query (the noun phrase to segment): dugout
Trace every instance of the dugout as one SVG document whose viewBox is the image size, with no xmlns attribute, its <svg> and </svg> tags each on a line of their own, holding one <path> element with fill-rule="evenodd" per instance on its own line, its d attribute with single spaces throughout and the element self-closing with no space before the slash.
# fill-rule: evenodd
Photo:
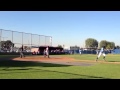
<svg viewBox="0 0 120 90">
<path fill-rule="evenodd" d="M 76 46 L 70 46 L 70 51 L 74 52 L 72 53 L 75 54 L 79 53 L 79 51 L 80 47 Z"/>
<path fill-rule="evenodd" d="M 59 55 L 57 54 L 65 54 L 61 51 L 63 51 L 63 49 L 64 48 L 60 47 L 49 46 L 49 54 L 55 55 L 55 54 Z M 43 55 L 44 49 L 46 49 L 47 46 L 41 46 L 39 47 L 40 55 Z"/>
</svg>

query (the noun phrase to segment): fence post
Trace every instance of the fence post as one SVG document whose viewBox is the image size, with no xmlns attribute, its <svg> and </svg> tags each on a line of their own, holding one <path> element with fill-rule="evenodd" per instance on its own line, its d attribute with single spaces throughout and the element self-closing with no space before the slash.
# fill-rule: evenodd
<svg viewBox="0 0 120 90">
<path fill-rule="evenodd" d="M 32 47 L 32 33 L 31 35 L 31 49 Z"/>
<path fill-rule="evenodd" d="M 22 46 L 23 44 L 23 31 L 22 33 Z"/>
<path fill-rule="evenodd" d="M 12 44 L 13 42 L 13 30 L 12 32 Z M 13 51 L 13 44 L 12 46 L 12 53 Z"/>
<path fill-rule="evenodd" d="M 40 34 L 39 36 L 39 47 L 40 45 Z"/>
<path fill-rule="evenodd" d="M 0 29 L 0 52 L 1 50 L 1 43 L 2 33 L 2 29 Z"/>
<path fill-rule="evenodd" d="M 50 42 L 52 47 L 52 37 L 50 37 Z"/>
<path fill-rule="evenodd" d="M 46 45 L 46 35 L 45 37 L 45 47 Z"/>
</svg>

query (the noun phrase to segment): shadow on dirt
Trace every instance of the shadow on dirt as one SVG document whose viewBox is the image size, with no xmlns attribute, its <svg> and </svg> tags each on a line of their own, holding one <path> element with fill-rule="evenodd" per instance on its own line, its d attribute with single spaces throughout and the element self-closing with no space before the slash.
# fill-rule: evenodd
<svg viewBox="0 0 120 90">
<path fill-rule="evenodd" d="M 21 60 L 17 61 L 16 61 L 12 59 L 16 58 L 20 56 L 3 56 L 1 57 L 0 55 L 0 67 L 29 67 L 34 66 L 47 67 L 61 67 L 66 66 L 70 66 L 72 65 L 67 65 L 57 64 L 45 63 L 41 62 L 29 61 L 19 61 Z"/>
<path fill-rule="evenodd" d="M 70 65 L 65 65 L 57 64 L 45 63 L 41 62 L 27 61 L 20 61 L 10 60 L 6 60 L 4 61 L 0 61 L 0 67 L 29 67 L 34 66 L 47 67 L 59 67 L 68 66 L 72 66 Z"/>
<path fill-rule="evenodd" d="M 106 61 L 109 62 L 120 62 L 120 61 Z"/>
</svg>

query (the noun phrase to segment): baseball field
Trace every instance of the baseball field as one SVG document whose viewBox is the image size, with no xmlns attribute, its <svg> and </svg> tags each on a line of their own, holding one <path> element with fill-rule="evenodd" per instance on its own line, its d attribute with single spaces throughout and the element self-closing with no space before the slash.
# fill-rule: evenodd
<svg viewBox="0 0 120 90">
<path fill-rule="evenodd" d="M 31 55 L 30 57 L 29 55 L 23 58 L 18 57 L 20 56 L 14 55 L 1 55 L 0 58 L 0 79 L 120 79 L 120 71 L 119 73 L 120 67 L 120 55 L 118 54 L 114 55 L 112 54 L 106 55 L 106 61 L 102 60 L 102 56 L 99 58 L 97 62 L 95 60 L 97 56 L 98 55 L 87 54 L 83 54 L 85 55 L 50 55 L 50 58 L 45 58 L 42 56 L 37 55 L 33 56 Z"/>
</svg>

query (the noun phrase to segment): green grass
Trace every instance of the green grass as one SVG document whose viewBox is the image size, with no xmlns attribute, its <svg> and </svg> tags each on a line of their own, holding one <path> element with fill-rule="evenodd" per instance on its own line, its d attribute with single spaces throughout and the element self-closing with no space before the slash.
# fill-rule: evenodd
<svg viewBox="0 0 120 90">
<path fill-rule="evenodd" d="M 1 57 L 7 57 L 12 58 L 17 56 L 0 56 L 0 79 L 120 79 L 120 71 L 119 73 L 120 68 L 120 64 L 103 63 L 99 63 L 99 61 L 102 61 L 102 57 L 100 57 L 98 62 L 91 66 L 79 66 L 63 65 L 47 63 L 26 61 L 16 61 L 8 60 L 10 61 L 4 60 L 3 61 Z M 94 61 L 97 55 L 63 55 L 59 55 L 62 57 L 70 57 L 74 58 L 78 60 L 87 60 Z M 120 62 L 120 55 L 107 55 L 106 58 L 107 62 Z"/>
<path fill-rule="evenodd" d="M 76 58 L 74 59 L 81 60 L 89 60 L 94 61 L 96 59 L 97 55 L 88 54 L 85 54 L 81 55 L 68 55 L 64 56 L 63 54 L 63 57 L 67 57 L 65 56 L 69 57 Z M 106 60 L 109 62 L 120 62 L 120 54 L 112 55 L 114 54 L 110 54 L 106 55 Z M 97 60 L 102 60 L 103 58 L 102 54 L 101 57 Z"/>
</svg>

